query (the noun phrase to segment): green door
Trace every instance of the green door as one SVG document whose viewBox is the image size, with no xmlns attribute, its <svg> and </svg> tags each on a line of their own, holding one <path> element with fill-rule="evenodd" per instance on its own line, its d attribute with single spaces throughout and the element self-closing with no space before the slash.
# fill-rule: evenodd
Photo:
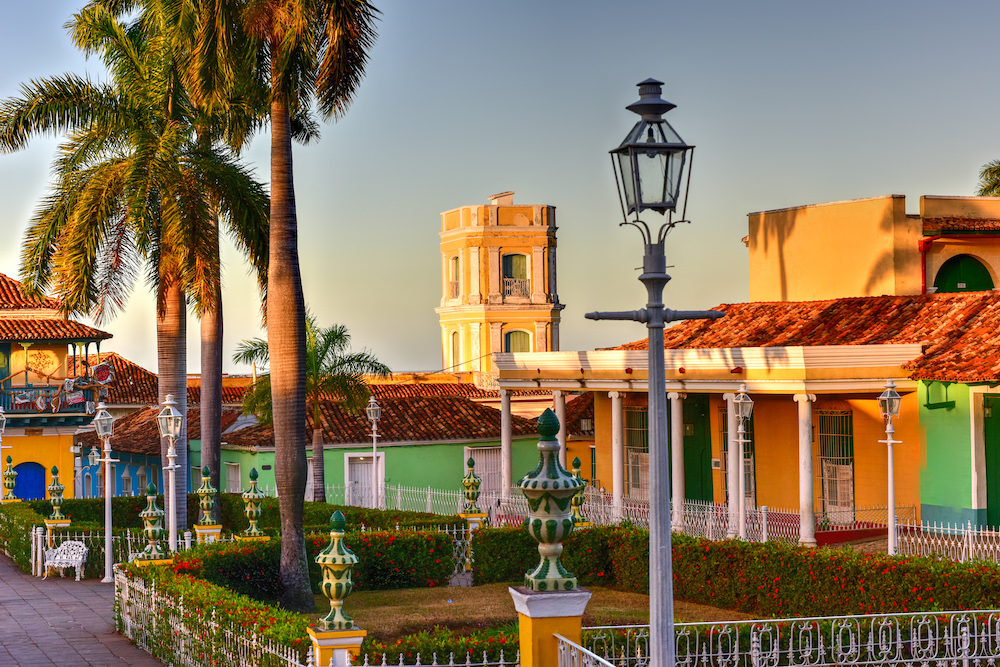
<svg viewBox="0 0 1000 667">
<path fill-rule="evenodd" d="M 685 478 L 685 497 L 690 500 L 713 501 L 713 494 L 711 460 L 711 440 L 709 410 L 709 396 L 688 394 L 683 401 Z"/>
<path fill-rule="evenodd" d="M 991 527 L 1000 527 L 1000 395 L 992 395 L 986 394 L 984 398 L 984 429 L 987 502 L 987 524 Z"/>
<path fill-rule="evenodd" d="M 946 261 L 937 272 L 934 283 L 937 292 L 945 293 L 950 292 L 983 291 L 992 290 L 994 285 L 988 270 L 980 261 L 969 255 L 958 255 Z"/>
</svg>

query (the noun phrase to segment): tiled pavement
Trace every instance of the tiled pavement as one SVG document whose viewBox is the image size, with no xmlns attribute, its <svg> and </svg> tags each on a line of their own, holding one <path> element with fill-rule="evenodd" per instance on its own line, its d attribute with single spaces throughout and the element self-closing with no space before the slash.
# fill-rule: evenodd
<svg viewBox="0 0 1000 667">
<path fill-rule="evenodd" d="M 5 555 L 0 554 L 0 667 L 17 666 L 21 667 L 50 666 L 67 667 L 86 666 L 153 666 L 161 663 L 114 631 L 113 618 L 113 584 L 104 584 L 95 578 L 77 582 L 71 576 L 42 579 L 23 574 Z"/>
</svg>

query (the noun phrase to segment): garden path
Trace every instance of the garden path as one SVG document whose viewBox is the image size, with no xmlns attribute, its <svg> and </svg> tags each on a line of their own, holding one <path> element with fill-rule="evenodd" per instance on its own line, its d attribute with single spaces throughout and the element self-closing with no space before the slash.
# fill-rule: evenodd
<svg viewBox="0 0 1000 667">
<path fill-rule="evenodd" d="M 92 579 L 76 582 L 72 576 L 41 579 L 22 573 L 6 555 L 0 554 L 0 666 L 15 665 L 20 667 L 51 666 L 159 666 L 160 662 L 115 632 L 113 618 L 114 585 Z"/>
</svg>

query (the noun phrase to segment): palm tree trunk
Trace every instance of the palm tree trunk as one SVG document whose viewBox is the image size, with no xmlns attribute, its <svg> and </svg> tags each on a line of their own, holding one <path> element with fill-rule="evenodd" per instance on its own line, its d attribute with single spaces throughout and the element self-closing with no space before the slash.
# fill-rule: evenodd
<svg viewBox="0 0 1000 667">
<path fill-rule="evenodd" d="M 223 346 L 223 321 L 221 285 L 217 284 L 215 288 L 215 308 L 204 310 L 200 321 L 201 341 L 201 382 L 200 397 L 201 465 L 209 467 L 211 483 L 214 488 L 220 490 L 221 442 L 222 374 Z M 220 499 L 217 491 L 214 497 L 215 503 L 212 512 L 213 522 L 220 522 Z"/>
<path fill-rule="evenodd" d="M 169 393 L 173 395 L 177 404 L 177 409 L 184 417 L 180 434 L 175 444 L 176 460 L 175 483 L 177 502 L 176 510 L 178 534 L 187 528 L 187 476 L 188 464 L 186 349 L 186 301 L 184 292 L 176 282 L 164 289 L 163 312 L 158 313 L 156 325 L 158 352 L 158 396 L 161 406 Z M 168 438 L 162 438 L 161 443 L 161 465 L 167 465 Z M 166 480 L 166 473 L 164 479 L 164 496 L 167 497 Z"/>
<path fill-rule="evenodd" d="M 300 612 L 312 611 L 316 606 L 309 582 L 303 527 L 304 496 L 307 466 L 304 446 L 306 413 L 305 399 L 306 365 L 305 311 L 297 249 L 297 226 L 293 182 L 289 108 L 279 94 L 271 103 L 271 204 L 267 310 L 267 324 L 275 449 L 275 475 L 278 492 L 282 542 L 279 573 L 284 587 L 279 601 L 284 609 Z"/>
<path fill-rule="evenodd" d="M 325 488 L 323 432 L 321 428 L 314 428 L 313 432 L 312 447 L 313 473 L 314 490 L 313 501 L 326 503 Z"/>
</svg>

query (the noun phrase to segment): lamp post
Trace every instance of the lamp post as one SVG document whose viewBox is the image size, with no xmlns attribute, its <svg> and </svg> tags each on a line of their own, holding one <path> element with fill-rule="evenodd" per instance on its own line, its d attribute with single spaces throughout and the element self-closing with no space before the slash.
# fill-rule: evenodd
<svg viewBox="0 0 1000 667">
<path fill-rule="evenodd" d="M 167 453 L 168 465 L 162 469 L 168 472 L 168 519 L 169 531 L 168 544 L 171 552 L 177 552 L 177 512 L 175 479 L 176 439 L 180 435 L 183 417 L 175 407 L 176 403 L 172 394 L 167 394 L 164 405 L 157 418 L 160 437 L 168 437 L 169 444 Z"/>
<path fill-rule="evenodd" d="M 735 414 L 737 421 L 737 443 L 739 454 L 740 468 L 732 473 L 739 475 L 738 479 L 739 537 L 742 541 L 746 539 L 746 500 L 745 443 L 749 441 L 745 438 L 746 424 L 752 415 L 753 401 L 746 393 L 746 384 L 741 384 L 737 395 L 734 400 Z"/>
<path fill-rule="evenodd" d="M 381 414 L 381 408 L 373 395 L 372 395 L 366 408 L 366 414 L 372 425 L 372 509 L 378 508 L 378 494 L 377 489 L 378 483 L 377 460 L 377 424 Z"/>
<path fill-rule="evenodd" d="M 664 238 L 672 228 L 686 220 L 686 196 L 680 219 L 674 220 L 684 168 L 694 147 L 686 144 L 662 116 L 676 105 L 661 99 L 662 82 L 648 79 L 638 84 L 641 99 L 626 108 L 642 117 L 618 147 L 610 152 L 623 213 L 623 225 L 635 226 L 642 235 L 644 243 L 643 272 L 638 278 L 647 288 L 647 306 L 642 310 L 626 312 L 594 312 L 585 314 L 589 320 L 630 320 L 646 323 L 648 335 L 648 382 L 650 474 L 650 663 L 662 667 L 672 667 L 674 663 L 672 564 L 670 533 L 670 458 L 667 449 L 665 360 L 663 328 L 666 322 L 690 319 L 715 319 L 725 314 L 718 311 L 676 311 L 664 308 L 661 292 L 670 278 L 665 271 Z M 648 209 L 666 217 L 655 231 L 638 216 Z"/>
<path fill-rule="evenodd" d="M 888 546 L 887 550 L 889 555 L 897 555 L 896 533 L 894 462 L 893 445 L 901 442 L 894 439 L 894 430 L 892 420 L 899 415 L 901 404 L 901 397 L 895 390 L 895 383 L 890 378 L 885 385 L 885 389 L 878 399 L 879 407 L 885 426 L 886 439 L 878 442 L 886 444 L 887 452 L 888 478 Z"/>
<path fill-rule="evenodd" d="M 104 492 L 105 498 L 105 575 L 101 582 L 106 583 L 113 582 L 112 570 L 113 562 L 112 529 L 112 499 L 114 491 L 110 465 L 119 461 L 111 458 L 111 447 L 110 442 L 114 427 L 114 418 L 108 411 L 104 403 L 100 401 L 93 421 L 98 436 L 103 443 L 104 458 L 95 459 L 93 449 L 91 453 L 91 463 L 103 462 L 105 477 Z"/>
</svg>

